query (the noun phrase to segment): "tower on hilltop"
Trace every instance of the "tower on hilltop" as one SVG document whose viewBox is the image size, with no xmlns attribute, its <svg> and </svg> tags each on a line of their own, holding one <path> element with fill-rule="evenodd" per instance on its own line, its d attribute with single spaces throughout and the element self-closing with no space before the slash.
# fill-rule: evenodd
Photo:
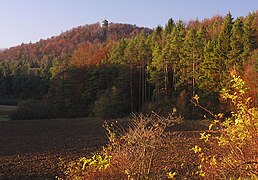
<svg viewBox="0 0 258 180">
<path fill-rule="evenodd" d="M 102 27 L 108 28 L 108 21 L 105 19 L 103 20 L 101 26 L 102 24 Z"/>
</svg>

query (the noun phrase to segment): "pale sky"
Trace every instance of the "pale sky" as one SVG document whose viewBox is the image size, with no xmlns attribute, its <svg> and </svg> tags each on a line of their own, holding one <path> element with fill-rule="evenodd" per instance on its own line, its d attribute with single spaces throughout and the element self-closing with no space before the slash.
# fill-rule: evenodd
<svg viewBox="0 0 258 180">
<path fill-rule="evenodd" d="M 0 0 L 0 48 L 6 48 L 24 43 L 35 42 L 41 39 L 45 39 L 59 34 L 74 27 L 99 22 L 105 18 L 111 22 L 118 23 L 136 24 L 138 26 L 153 28 L 159 25 L 164 26 L 169 18 L 186 21 L 197 18 L 201 20 L 205 18 L 209 18 L 215 15 L 225 15 L 230 11 L 233 17 L 246 16 L 250 12 L 258 10 L 258 0 Z"/>
</svg>

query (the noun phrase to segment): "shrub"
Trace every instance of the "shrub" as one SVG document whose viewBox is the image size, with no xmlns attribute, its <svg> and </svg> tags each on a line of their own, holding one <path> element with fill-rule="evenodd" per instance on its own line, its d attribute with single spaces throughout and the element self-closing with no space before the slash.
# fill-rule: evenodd
<svg viewBox="0 0 258 180">
<path fill-rule="evenodd" d="M 27 100 L 21 101 L 18 103 L 18 107 L 16 112 L 11 115 L 11 119 L 27 120 L 32 119 L 45 119 L 52 116 L 52 108 L 40 101 L 38 100 L 31 99 Z"/>
<path fill-rule="evenodd" d="M 115 131 L 117 124 L 111 124 L 110 126 L 106 124 L 104 126 L 108 132 L 109 142 L 108 146 L 98 153 L 95 153 L 91 158 L 81 158 L 79 162 L 71 162 L 69 166 L 65 166 L 65 178 L 74 179 L 163 179 L 167 177 L 174 177 L 176 173 L 168 171 L 164 166 L 165 159 L 168 159 L 162 155 L 171 147 L 163 141 L 165 129 L 182 120 L 182 118 L 171 115 L 166 118 L 163 118 L 155 114 L 149 116 L 141 115 L 133 117 L 133 121 L 129 123 L 128 127 L 125 131 L 122 127 Z"/>
<path fill-rule="evenodd" d="M 124 99 L 120 92 L 118 88 L 113 87 L 111 91 L 110 90 L 106 90 L 95 102 L 93 109 L 93 112 L 96 117 L 104 118 L 108 119 L 109 118 L 118 118 L 122 117 L 130 112 L 130 107 L 128 99 Z"/>
<path fill-rule="evenodd" d="M 221 93 L 222 98 L 231 105 L 232 113 L 231 117 L 227 118 L 222 122 L 223 114 L 214 115 L 215 119 L 213 123 L 210 126 L 210 130 L 215 125 L 220 126 L 219 134 L 215 136 L 205 132 L 201 134 L 201 138 L 206 142 L 206 146 L 203 147 L 195 146 L 192 150 L 199 155 L 200 161 L 199 171 L 197 173 L 201 176 L 203 176 L 207 179 L 239 179 L 243 178 L 258 179 L 258 107 L 251 107 L 251 99 L 246 97 L 247 89 L 243 80 L 238 77 L 235 77 L 231 82 L 231 88 L 223 89 Z M 200 106 L 198 99 L 198 95 L 195 98 L 195 105 Z M 208 143 L 209 147 L 206 147 Z"/>
</svg>

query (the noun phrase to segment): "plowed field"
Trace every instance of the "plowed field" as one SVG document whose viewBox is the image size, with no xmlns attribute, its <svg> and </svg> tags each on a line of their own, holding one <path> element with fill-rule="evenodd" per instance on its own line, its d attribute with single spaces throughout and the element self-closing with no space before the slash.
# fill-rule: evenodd
<svg viewBox="0 0 258 180">
<path fill-rule="evenodd" d="M 58 169 L 59 158 L 63 158 L 66 160 L 75 160 L 80 157 L 90 155 L 90 153 L 104 145 L 107 141 L 105 131 L 102 127 L 102 121 L 95 119 L 84 118 L 86 119 L 78 119 L 44 120 L 18 121 L 8 121 L 0 122 L 0 179 L 53 179 L 62 172 Z"/>
</svg>

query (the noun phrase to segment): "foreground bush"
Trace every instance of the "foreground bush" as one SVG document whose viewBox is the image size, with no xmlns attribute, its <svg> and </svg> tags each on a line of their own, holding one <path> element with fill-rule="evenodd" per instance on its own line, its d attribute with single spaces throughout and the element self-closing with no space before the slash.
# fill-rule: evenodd
<svg viewBox="0 0 258 180">
<path fill-rule="evenodd" d="M 122 126 L 116 130 L 112 127 L 119 125 L 112 123 L 110 127 L 105 123 L 105 127 L 108 133 L 109 141 L 109 145 L 100 152 L 95 154 L 90 158 L 81 157 L 80 161 L 67 163 L 63 168 L 65 168 L 65 179 L 163 179 L 169 177 L 167 176 L 174 177 L 176 173 L 170 171 L 165 164 L 169 162 L 177 161 L 171 157 L 174 157 L 167 154 L 173 145 L 173 142 L 168 142 L 164 141 L 165 129 L 170 126 L 181 121 L 183 118 L 172 115 L 166 118 L 162 118 L 157 115 L 146 116 L 142 115 L 138 116 L 134 116 L 133 121 L 124 130 Z"/>
<path fill-rule="evenodd" d="M 215 125 L 221 129 L 218 136 L 215 136 L 208 133 L 202 133 L 201 137 L 210 147 L 200 147 L 196 145 L 192 150 L 199 155 L 200 164 L 198 174 L 206 179 L 257 179 L 258 177 L 258 107 L 251 107 L 251 99 L 246 96 L 247 89 L 243 80 L 236 76 L 231 82 L 231 88 L 225 89 L 222 90 L 222 98 L 230 104 L 232 111 L 232 116 L 225 119 L 222 123 L 223 114 L 214 115 L 216 119 L 213 124 L 210 125 L 210 130 Z M 195 97 L 195 104 L 199 106 L 198 97 Z"/>
</svg>

